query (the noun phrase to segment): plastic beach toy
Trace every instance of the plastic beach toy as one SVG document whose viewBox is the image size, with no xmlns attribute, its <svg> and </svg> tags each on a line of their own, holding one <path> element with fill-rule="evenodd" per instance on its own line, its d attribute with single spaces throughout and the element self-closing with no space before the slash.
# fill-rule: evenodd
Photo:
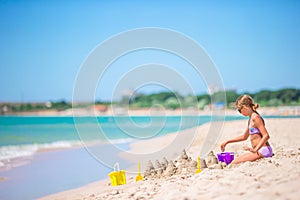
<svg viewBox="0 0 300 200">
<path fill-rule="evenodd" d="M 225 162 L 226 164 L 227 165 L 231 163 L 234 159 L 234 153 L 232 152 L 225 152 L 217 154 L 218 157 L 218 161 L 221 162 Z"/>
<path fill-rule="evenodd" d="M 114 186 L 126 184 L 126 174 L 125 170 L 119 170 L 119 163 L 115 163 L 114 167 L 114 171 L 110 173 L 109 174 L 110 179 L 112 187 L 113 186 Z"/>
<path fill-rule="evenodd" d="M 138 162 L 138 175 L 136 177 L 136 182 L 139 182 L 137 181 L 143 180 L 143 176 L 141 176 L 140 169 L 140 162 Z"/>
</svg>

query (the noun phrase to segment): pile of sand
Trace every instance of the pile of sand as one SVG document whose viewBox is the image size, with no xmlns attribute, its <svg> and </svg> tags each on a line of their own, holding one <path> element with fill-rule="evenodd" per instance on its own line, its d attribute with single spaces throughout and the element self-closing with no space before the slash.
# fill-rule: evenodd
<svg viewBox="0 0 300 200">
<path fill-rule="evenodd" d="M 107 200 L 112 199 L 180 199 L 229 199 L 233 200 L 248 199 L 268 199 L 272 200 L 277 199 L 299 199 L 300 193 L 300 133 L 300 119 L 266 119 L 267 129 L 271 136 L 270 142 L 275 154 L 272 158 L 265 158 L 252 162 L 248 162 L 235 165 L 230 165 L 222 169 L 214 168 L 204 168 L 201 173 L 184 173 L 177 171 L 179 167 L 174 161 L 172 167 L 162 161 L 151 169 L 156 170 L 162 167 L 166 167 L 165 171 L 162 171 L 160 178 L 153 176 L 159 173 L 155 172 L 146 175 L 147 179 L 143 181 L 135 182 L 135 176 L 129 177 L 126 185 L 114 186 L 110 186 L 109 180 L 93 183 L 84 187 L 56 194 L 43 198 L 44 199 L 103 199 Z M 242 121 L 226 122 L 223 129 L 222 135 L 215 146 L 214 152 L 219 152 L 219 146 L 224 140 L 240 134 L 245 130 L 247 124 L 246 120 Z M 243 153 L 242 146 L 249 145 L 250 141 L 228 145 L 226 150 L 235 152 L 237 156 Z M 196 160 L 198 155 L 199 145 L 201 136 L 199 136 L 187 151 L 190 156 Z M 201 134 L 209 129 L 209 123 L 200 127 Z"/>
</svg>

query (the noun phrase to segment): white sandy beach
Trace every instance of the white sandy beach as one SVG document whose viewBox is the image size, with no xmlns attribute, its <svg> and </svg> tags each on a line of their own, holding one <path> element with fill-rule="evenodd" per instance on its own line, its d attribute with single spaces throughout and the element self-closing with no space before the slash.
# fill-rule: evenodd
<svg viewBox="0 0 300 200">
<path fill-rule="evenodd" d="M 116 186 L 110 186 L 108 179 L 95 182 L 80 188 L 62 192 L 41 198 L 42 199 L 138 199 L 273 199 L 298 199 L 300 195 L 300 142 L 300 118 L 289 119 L 266 119 L 266 126 L 271 137 L 270 142 L 275 154 L 272 158 L 266 158 L 253 162 L 249 162 L 227 167 L 223 169 L 211 169 L 207 168 L 198 174 L 179 174 L 166 178 L 154 179 L 150 179 L 143 181 L 135 182 L 134 175 L 128 176 L 126 185 Z M 244 131 L 247 125 L 247 120 L 225 122 L 220 136 L 213 148 L 214 153 L 220 153 L 219 146 L 222 141 L 240 134 Z M 206 124 L 199 127 L 187 130 L 182 134 L 194 134 L 196 131 L 195 139 L 186 151 L 195 161 L 199 154 L 202 144 L 207 134 L 211 124 Z M 166 136 L 150 140 L 138 142 L 131 146 L 131 152 L 151 151 L 150 147 L 154 149 L 167 145 L 178 135 L 171 134 Z M 225 150 L 235 152 L 237 156 L 243 153 L 242 147 L 251 145 L 249 141 L 239 143 L 229 144 Z"/>
</svg>

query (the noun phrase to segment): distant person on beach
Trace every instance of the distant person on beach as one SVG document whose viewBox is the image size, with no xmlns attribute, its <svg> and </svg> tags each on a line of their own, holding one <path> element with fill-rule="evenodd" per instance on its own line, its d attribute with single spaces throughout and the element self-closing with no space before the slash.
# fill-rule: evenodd
<svg viewBox="0 0 300 200">
<path fill-rule="evenodd" d="M 253 99 L 248 95 L 243 95 L 238 98 L 236 102 L 236 106 L 238 110 L 241 114 L 245 116 L 249 116 L 249 119 L 247 127 L 243 134 L 235 138 L 229 140 L 221 144 L 221 150 L 224 151 L 227 144 L 232 143 L 243 141 L 247 140 L 250 135 L 250 139 L 252 147 L 244 147 L 244 150 L 249 151 L 249 153 L 246 153 L 237 158 L 232 161 L 233 164 L 237 164 L 243 162 L 250 161 L 254 161 L 261 158 L 268 157 L 272 157 L 273 155 L 272 149 L 268 142 L 270 137 L 265 127 L 265 124 L 263 119 L 256 110 L 259 106 L 258 104 L 254 103 Z"/>
</svg>

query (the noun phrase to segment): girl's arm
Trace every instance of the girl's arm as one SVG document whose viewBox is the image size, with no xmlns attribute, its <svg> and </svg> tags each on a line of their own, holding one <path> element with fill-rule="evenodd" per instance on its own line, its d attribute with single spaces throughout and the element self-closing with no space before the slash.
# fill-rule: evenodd
<svg viewBox="0 0 300 200">
<path fill-rule="evenodd" d="M 235 138 L 228 140 L 225 142 L 221 144 L 221 151 L 224 151 L 225 150 L 225 146 L 230 143 L 233 143 L 247 140 L 248 136 L 249 138 L 249 133 L 248 126 L 247 128 L 244 132 L 243 135 L 241 135 Z"/>
</svg>

